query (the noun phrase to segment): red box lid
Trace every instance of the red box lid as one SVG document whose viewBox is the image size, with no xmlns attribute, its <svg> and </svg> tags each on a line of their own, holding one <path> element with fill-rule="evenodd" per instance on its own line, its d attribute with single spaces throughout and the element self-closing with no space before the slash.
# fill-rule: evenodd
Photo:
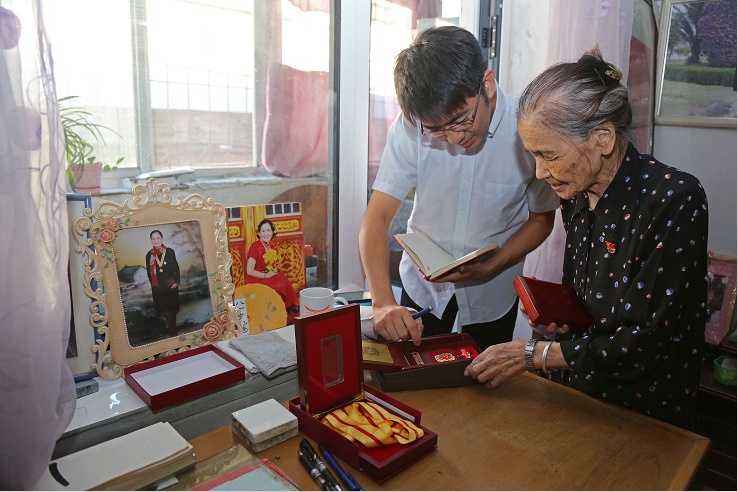
<svg viewBox="0 0 738 492">
<path fill-rule="evenodd" d="M 301 407 L 309 414 L 319 414 L 339 406 L 345 406 L 364 390 L 359 304 L 351 304 L 346 306 L 333 308 L 321 313 L 294 318 L 300 398 Z"/>
</svg>

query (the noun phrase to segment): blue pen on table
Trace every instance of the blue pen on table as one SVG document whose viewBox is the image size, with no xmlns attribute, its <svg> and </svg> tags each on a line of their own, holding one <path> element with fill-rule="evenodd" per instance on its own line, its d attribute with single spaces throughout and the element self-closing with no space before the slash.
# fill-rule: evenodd
<svg viewBox="0 0 738 492">
<path fill-rule="evenodd" d="M 321 453 L 330 466 L 332 466 L 346 486 L 346 489 L 351 491 L 364 490 L 352 475 L 341 467 L 326 448 L 322 444 L 318 444 Z"/>
<path fill-rule="evenodd" d="M 320 486 L 324 491 L 328 491 L 332 489 L 330 485 L 321 474 L 320 472 L 301 451 L 298 451 L 298 457 L 303 466 Z"/>
<path fill-rule="evenodd" d="M 411 318 L 416 319 L 429 313 L 433 310 L 432 306 L 427 308 L 426 308 L 418 312 L 413 314 Z"/>
</svg>

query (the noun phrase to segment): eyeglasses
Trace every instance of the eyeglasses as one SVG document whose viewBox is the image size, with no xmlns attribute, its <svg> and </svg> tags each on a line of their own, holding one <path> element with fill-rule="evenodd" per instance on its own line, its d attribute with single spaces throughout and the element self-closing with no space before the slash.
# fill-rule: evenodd
<svg viewBox="0 0 738 492">
<path fill-rule="evenodd" d="M 472 127 L 475 119 L 481 94 L 481 90 L 483 86 L 483 80 L 479 89 L 474 111 L 471 117 L 460 122 L 456 123 L 445 129 L 429 131 L 427 133 L 437 138 L 441 138 L 446 136 L 446 132 L 462 132 L 467 130 Z M 426 131 L 421 121 L 421 134 L 426 136 Z"/>
</svg>

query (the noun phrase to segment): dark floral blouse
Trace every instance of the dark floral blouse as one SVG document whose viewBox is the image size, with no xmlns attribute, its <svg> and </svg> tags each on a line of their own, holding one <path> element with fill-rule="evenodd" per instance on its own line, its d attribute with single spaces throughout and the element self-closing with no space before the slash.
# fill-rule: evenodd
<svg viewBox="0 0 738 492">
<path fill-rule="evenodd" d="M 563 382 L 569 386 L 683 428 L 691 428 L 703 354 L 706 315 L 708 214 L 706 196 L 699 181 L 691 175 L 663 164 L 629 146 L 621 167 L 594 210 L 590 210 L 586 193 L 562 202 L 562 214 L 567 235 L 562 283 L 573 287 L 595 322 L 587 333 L 567 334 L 559 337 L 563 354 L 570 368 L 564 375 Z"/>
</svg>

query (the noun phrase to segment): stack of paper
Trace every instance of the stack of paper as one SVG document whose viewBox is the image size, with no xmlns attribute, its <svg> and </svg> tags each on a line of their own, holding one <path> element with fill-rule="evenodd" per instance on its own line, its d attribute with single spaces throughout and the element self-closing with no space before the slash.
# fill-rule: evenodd
<svg viewBox="0 0 738 492">
<path fill-rule="evenodd" d="M 158 423 L 153 425 L 61 458 L 50 463 L 49 468 L 34 487 L 34 490 L 136 490 L 195 465 L 195 457 L 190 444 L 175 431 L 169 423 Z"/>
</svg>

